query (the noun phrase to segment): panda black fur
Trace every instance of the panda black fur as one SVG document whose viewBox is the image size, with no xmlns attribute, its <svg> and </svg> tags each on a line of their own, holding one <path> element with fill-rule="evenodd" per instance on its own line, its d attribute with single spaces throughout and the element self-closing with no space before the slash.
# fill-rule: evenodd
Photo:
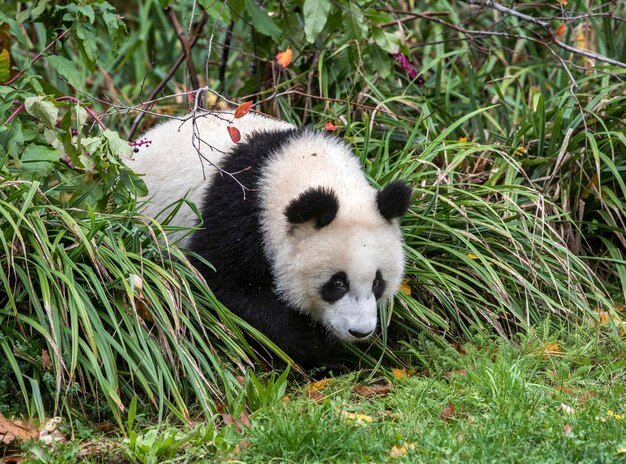
<svg viewBox="0 0 626 464">
<path fill-rule="evenodd" d="M 295 360 L 306 367 L 334 364 L 342 350 L 342 343 L 365 340 L 374 332 L 377 321 L 377 304 L 392 297 L 400 285 L 404 262 L 398 219 L 408 209 L 411 191 L 405 183 L 395 181 L 379 192 L 369 185 L 358 162 L 347 145 L 329 134 L 307 129 L 300 129 L 282 122 L 251 114 L 234 121 L 243 137 L 237 145 L 231 142 L 225 126 L 234 118 L 229 114 L 206 114 L 197 120 L 203 154 L 223 170 L 210 169 L 204 182 L 198 154 L 191 141 L 191 121 L 169 121 L 144 135 L 151 143 L 148 148 L 142 148 L 128 165 L 143 175 L 154 201 L 145 212 L 151 216 L 189 191 L 189 198 L 200 205 L 204 226 L 185 242 L 188 247 L 211 263 L 217 271 L 195 263 L 220 301 L 271 339 Z M 183 212 L 178 220 L 179 225 L 191 225 L 191 214 Z"/>
</svg>

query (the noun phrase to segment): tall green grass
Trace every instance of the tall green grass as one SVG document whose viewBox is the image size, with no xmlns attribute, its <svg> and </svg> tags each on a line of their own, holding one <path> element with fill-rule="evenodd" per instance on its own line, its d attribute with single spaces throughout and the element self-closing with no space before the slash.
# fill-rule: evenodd
<svg viewBox="0 0 626 464">
<path fill-rule="evenodd" d="M 70 416 L 77 413 L 93 418 L 120 418 L 133 395 L 138 395 L 141 403 L 154 408 L 160 414 L 173 413 L 182 420 L 189 420 L 192 405 L 209 415 L 214 412 L 214 400 L 227 397 L 240 388 L 234 374 L 256 358 L 244 336 L 244 329 L 256 333 L 220 305 L 199 275 L 177 248 L 166 243 L 161 226 L 150 219 L 130 213 L 110 214 L 62 209 L 53 205 L 36 183 L 0 177 L 0 344 L 4 373 L 16 381 L 2 382 L 6 390 L 1 397 L 12 406 L 20 396 L 29 416 L 45 417 L 63 412 Z"/>
</svg>

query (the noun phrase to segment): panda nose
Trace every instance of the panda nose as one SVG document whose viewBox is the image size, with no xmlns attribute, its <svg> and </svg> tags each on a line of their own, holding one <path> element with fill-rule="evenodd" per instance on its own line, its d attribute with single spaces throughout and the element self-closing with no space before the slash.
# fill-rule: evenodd
<svg viewBox="0 0 626 464">
<path fill-rule="evenodd" d="M 360 332 L 355 330 L 349 329 L 348 332 L 353 336 L 356 338 L 365 338 L 369 336 L 372 332 L 373 331 L 365 332 Z"/>
</svg>

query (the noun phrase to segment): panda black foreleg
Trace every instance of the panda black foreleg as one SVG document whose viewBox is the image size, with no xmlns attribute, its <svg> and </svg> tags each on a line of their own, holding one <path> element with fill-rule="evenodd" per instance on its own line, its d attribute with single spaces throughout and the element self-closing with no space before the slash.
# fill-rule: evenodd
<svg viewBox="0 0 626 464">
<path fill-rule="evenodd" d="M 324 367 L 339 370 L 342 366 L 340 360 L 345 353 L 345 349 L 339 341 L 331 336 L 325 329 L 317 324 L 308 316 L 298 312 L 279 299 L 270 288 L 240 283 L 229 286 L 222 282 L 216 296 L 226 307 L 263 333 L 303 368 Z"/>
</svg>

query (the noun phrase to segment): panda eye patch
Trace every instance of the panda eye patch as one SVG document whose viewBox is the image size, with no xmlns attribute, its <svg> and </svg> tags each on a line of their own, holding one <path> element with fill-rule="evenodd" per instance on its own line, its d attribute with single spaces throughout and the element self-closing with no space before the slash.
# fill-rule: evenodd
<svg viewBox="0 0 626 464">
<path fill-rule="evenodd" d="M 385 281 L 383 279 L 382 274 L 380 270 L 377 270 L 375 277 L 372 284 L 372 291 L 376 299 L 380 299 L 382 295 L 384 292 L 386 285 Z"/>
<path fill-rule="evenodd" d="M 323 285 L 320 292 L 322 299 L 330 303 L 334 303 L 343 297 L 349 290 L 349 285 L 346 273 L 344 272 L 337 272 Z"/>
</svg>

